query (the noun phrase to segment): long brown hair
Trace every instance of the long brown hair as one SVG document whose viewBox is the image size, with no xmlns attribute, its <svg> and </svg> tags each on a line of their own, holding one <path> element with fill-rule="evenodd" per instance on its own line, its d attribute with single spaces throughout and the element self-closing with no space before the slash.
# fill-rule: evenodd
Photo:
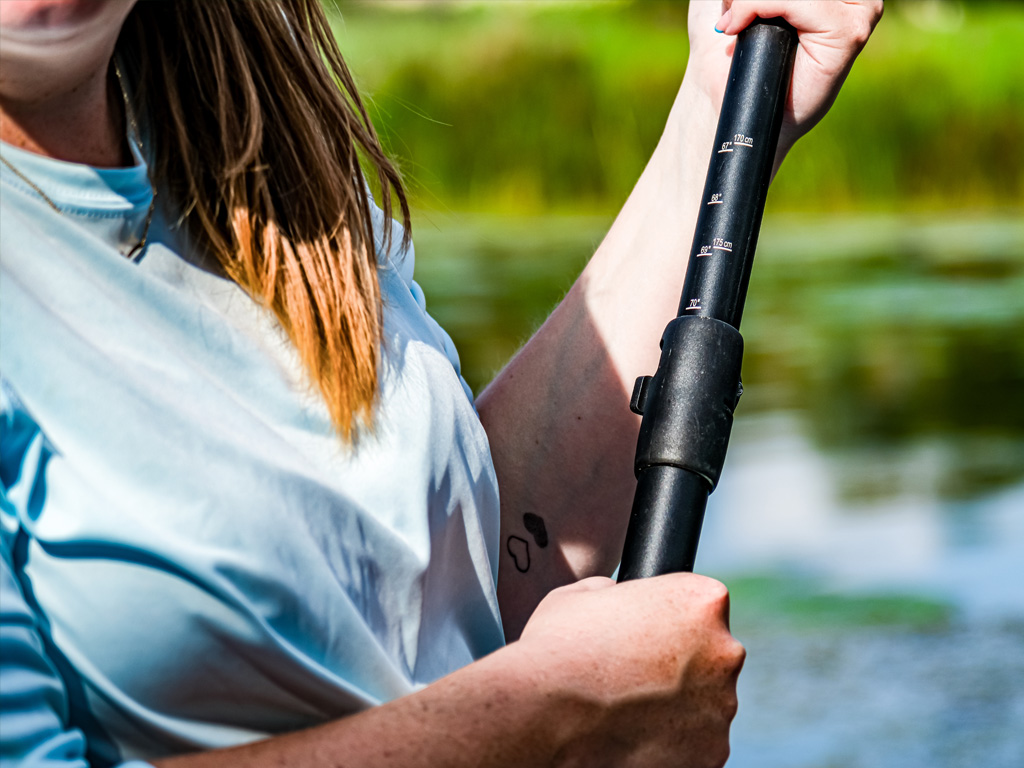
<svg viewBox="0 0 1024 768">
<path fill-rule="evenodd" d="M 133 106 L 148 129 L 154 181 L 169 194 L 191 238 L 215 256 L 224 273 L 275 314 L 327 404 L 334 426 L 345 439 L 352 440 L 357 423 L 370 421 L 377 392 L 381 336 L 381 307 L 369 193 L 360 163 L 379 186 L 378 201 L 390 223 L 393 191 L 400 205 L 407 246 L 410 230 L 408 205 L 397 170 L 384 154 L 318 0 L 141 0 L 129 16 L 118 44 L 118 55 L 133 85 Z M 390 226 L 378 235 L 390 246 Z"/>
</svg>

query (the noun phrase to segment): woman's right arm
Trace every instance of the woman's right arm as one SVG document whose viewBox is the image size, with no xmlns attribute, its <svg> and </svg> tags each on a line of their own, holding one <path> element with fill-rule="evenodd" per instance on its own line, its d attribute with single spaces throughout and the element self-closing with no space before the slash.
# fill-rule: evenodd
<svg viewBox="0 0 1024 768">
<path fill-rule="evenodd" d="M 677 574 L 617 585 L 605 578 L 592 578 L 554 591 L 537 607 L 520 640 L 446 677 L 416 693 L 327 725 L 238 747 L 156 761 L 157 768 L 220 768 L 224 766 L 358 766 L 365 768 L 572 766 L 628 768 L 723 766 L 728 755 L 728 729 L 736 708 L 736 681 L 745 653 L 728 631 L 728 593 L 719 582 L 691 574 Z"/>
</svg>

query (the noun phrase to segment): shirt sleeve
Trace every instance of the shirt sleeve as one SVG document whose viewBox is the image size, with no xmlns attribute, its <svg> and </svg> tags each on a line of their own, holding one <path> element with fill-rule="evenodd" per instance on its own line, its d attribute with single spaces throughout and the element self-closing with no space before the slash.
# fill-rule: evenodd
<svg viewBox="0 0 1024 768">
<path fill-rule="evenodd" d="M 371 216 L 378 262 L 394 269 L 413 297 L 444 352 L 452 364 L 469 402 L 475 406 L 475 395 L 462 374 L 460 359 L 454 342 L 450 336 L 426 309 L 426 300 L 424 292 L 414 278 L 415 266 L 415 248 L 413 243 L 403 244 L 405 229 L 398 221 L 385 219 L 383 211 L 373 202 L 371 197 Z M 384 231 L 390 227 L 390 250 L 385 252 Z"/>
<path fill-rule="evenodd" d="M 17 578 L 13 554 L 16 532 L 9 524 L 16 514 L 8 498 L 5 482 L 0 484 L 0 506 L 5 523 L 0 529 L 0 723 L 0 768 L 87 768 L 85 737 L 79 729 L 69 727 L 68 698 L 64 683 L 46 652 L 40 632 L 39 618 L 28 602 Z M 5 443 L 5 453 L 17 443 L 17 435 L 13 434 L 9 398 L 4 398 L 0 439 Z M 148 768 L 144 762 L 123 763 L 121 768 Z"/>
</svg>

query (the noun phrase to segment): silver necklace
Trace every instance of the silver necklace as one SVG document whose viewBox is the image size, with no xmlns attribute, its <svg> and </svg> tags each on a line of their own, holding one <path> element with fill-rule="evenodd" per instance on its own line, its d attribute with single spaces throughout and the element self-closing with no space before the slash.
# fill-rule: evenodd
<svg viewBox="0 0 1024 768">
<path fill-rule="evenodd" d="M 135 260 L 144 250 L 147 244 L 148 236 L 156 204 L 157 192 L 151 181 L 152 198 L 148 209 L 142 234 L 139 242 L 122 255 L 131 261 Z M 49 207 L 59 215 L 63 215 L 64 211 L 33 181 L 6 158 L 0 155 L 0 162 L 25 183 L 47 203 Z M 136 135 L 137 125 L 125 91 L 119 67 L 114 66 L 122 96 L 125 102 L 126 116 L 132 133 Z"/>
</svg>

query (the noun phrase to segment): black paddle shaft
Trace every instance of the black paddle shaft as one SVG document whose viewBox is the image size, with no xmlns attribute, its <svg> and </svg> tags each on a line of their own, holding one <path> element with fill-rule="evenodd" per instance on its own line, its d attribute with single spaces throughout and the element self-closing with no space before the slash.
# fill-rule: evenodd
<svg viewBox="0 0 1024 768">
<path fill-rule="evenodd" d="M 629 407 L 643 415 L 635 462 L 637 485 L 619 575 L 621 581 L 693 569 L 707 498 L 718 482 L 725 456 L 735 408 L 741 392 L 740 371 L 743 344 L 738 330 L 772 170 L 797 44 L 796 31 L 781 19 L 757 20 L 739 35 L 735 47 L 685 279 L 678 317 L 669 324 L 662 337 L 662 352 L 657 373 L 637 380 Z"/>
</svg>

